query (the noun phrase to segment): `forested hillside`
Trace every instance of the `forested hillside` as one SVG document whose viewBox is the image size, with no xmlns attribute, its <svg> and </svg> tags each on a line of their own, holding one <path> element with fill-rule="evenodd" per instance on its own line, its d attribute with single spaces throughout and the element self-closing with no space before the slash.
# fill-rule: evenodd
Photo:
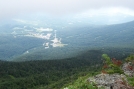
<svg viewBox="0 0 134 89">
<path fill-rule="evenodd" d="M 8 89 L 6 88 L 15 89 L 38 89 L 42 87 L 43 87 L 46 89 L 58 89 L 60 88 L 67 83 L 72 82 L 78 78 L 79 76 L 83 76 L 84 75 L 88 72 L 94 73 L 94 72 L 99 70 L 101 65 L 100 54 L 101 56 L 100 52 L 99 54 L 94 54 L 92 58 L 91 56 L 92 59 L 88 58 L 89 57 L 81 58 L 77 57 L 61 60 L 48 60 L 44 61 L 42 60 L 34 61 L 18 62 L 14 62 L 0 61 L 0 82 L 0 88 L 3 89 Z"/>
<path fill-rule="evenodd" d="M 126 50 L 118 49 L 110 48 L 112 49 L 105 48 L 105 50 L 96 49 L 90 50 L 76 57 L 69 58 L 65 59 L 53 60 L 38 60 L 34 61 L 16 62 L 0 61 L 0 88 L 3 89 L 8 89 L 6 88 L 15 89 L 19 88 L 18 89 L 22 88 L 27 89 L 57 89 L 61 88 L 67 84 L 69 83 L 73 83 L 78 77 L 87 75 L 88 74 L 93 75 L 97 73 L 97 72 L 101 70 L 102 63 L 101 56 L 104 53 L 106 53 L 110 55 L 111 58 L 116 57 L 120 59 L 122 59 L 126 58 L 129 54 L 133 53 L 133 48 L 132 50 L 128 49 Z"/>
<path fill-rule="evenodd" d="M 87 26 L 82 27 L 82 26 L 75 27 L 71 27 L 67 29 L 67 30 L 62 31 L 61 35 L 63 36 L 61 37 L 67 37 L 65 38 L 64 38 L 66 43 L 70 43 L 70 45 L 77 46 L 95 47 L 102 47 L 107 46 L 111 47 L 116 46 L 120 47 L 121 46 L 133 46 L 134 40 L 133 41 L 134 29 L 133 31 L 134 27 L 134 21 L 130 22 L 121 24 L 110 25 L 98 26 L 95 27 Z M 65 31 L 66 34 L 63 34 L 64 31 Z"/>
<path fill-rule="evenodd" d="M 134 89 L 134 81 L 133 83 L 134 79 L 134 55 L 130 55 L 126 58 L 123 60 L 119 60 L 115 58 L 111 58 L 106 54 L 104 54 L 102 55 L 103 63 L 102 69 L 99 74 L 95 73 L 95 75 L 93 75 L 90 73 L 89 73 L 86 75 L 82 77 L 79 77 L 75 82 L 71 84 L 71 83 L 66 86 L 65 86 L 61 89 Z"/>
<path fill-rule="evenodd" d="M 28 50 L 35 48 L 39 46 L 41 46 L 41 45 L 44 41 L 44 40 L 36 38 L 28 37 L 18 37 L 16 38 L 11 35 L 0 35 L 0 51 L 1 49 L 0 54 L 0 59 L 3 60 L 11 60 L 11 59 L 24 53 Z"/>
</svg>

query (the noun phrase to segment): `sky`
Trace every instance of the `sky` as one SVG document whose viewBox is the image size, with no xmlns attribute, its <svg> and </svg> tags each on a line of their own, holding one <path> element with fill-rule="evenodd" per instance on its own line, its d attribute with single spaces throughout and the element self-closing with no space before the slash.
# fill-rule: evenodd
<svg viewBox="0 0 134 89">
<path fill-rule="evenodd" d="M 99 12 L 103 14 L 103 13 L 107 14 L 111 14 L 111 15 L 115 13 L 115 14 L 119 12 L 119 13 L 123 13 L 133 15 L 134 17 L 134 0 L 0 0 L 0 19 L 9 18 L 15 18 L 16 16 L 23 15 L 31 14 L 40 13 L 48 14 L 54 16 L 64 16 L 74 14 L 79 14 L 88 12 L 93 14 L 99 14 Z M 108 13 L 105 13 L 106 12 Z"/>
</svg>

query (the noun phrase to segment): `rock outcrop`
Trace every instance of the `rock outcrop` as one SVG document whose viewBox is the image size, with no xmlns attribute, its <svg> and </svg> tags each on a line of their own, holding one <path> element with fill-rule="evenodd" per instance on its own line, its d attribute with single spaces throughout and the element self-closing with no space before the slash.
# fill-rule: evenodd
<svg viewBox="0 0 134 89">
<path fill-rule="evenodd" d="M 106 89 L 134 89 L 134 88 L 128 85 L 127 79 L 125 75 L 121 74 L 99 74 L 95 76 L 87 79 L 87 81 L 92 83 L 93 81 L 95 83 L 98 88 L 99 89 L 99 87 L 104 87 Z"/>
<path fill-rule="evenodd" d="M 122 67 L 122 70 L 124 71 L 124 75 L 125 74 L 132 77 L 134 76 L 134 69 L 131 63 L 132 62 L 127 62 L 129 63 L 124 63 Z"/>
<path fill-rule="evenodd" d="M 126 63 L 125 62 L 122 66 L 122 70 L 124 71 L 124 74 L 120 74 L 116 73 L 112 74 L 104 74 L 104 73 L 96 75 L 96 76 L 88 78 L 87 81 L 91 83 L 95 83 L 98 88 L 99 89 L 99 87 L 104 87 L 104 89 L 134 89 L 134 87 L 131 87 L 128 83 L 126 76 L 126 75 L 132 77 L 134 76 L 134 68 L 132 66 L 130 62 Z"/>
</svg>

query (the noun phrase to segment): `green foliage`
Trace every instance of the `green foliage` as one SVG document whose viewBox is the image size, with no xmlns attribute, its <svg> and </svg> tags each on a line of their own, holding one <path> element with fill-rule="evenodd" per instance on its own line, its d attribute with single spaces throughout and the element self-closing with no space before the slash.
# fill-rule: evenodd
<svg viewBox="0 0 134 89">
<path fill-rule="evenodd" d="M 14 89 L 59 89 L 63 87 L 64 86 L 69 86 L 74 88 L 77 87 L 79 89 L 89 88 L 90 89 L 95 88 L 94 85 L 95 84 L 90 84 L 88 83 L 84 80 L 80 78 L 76 84 L 73 82 L 81 76 L 84 76 L 88 74 L 89 72 L 91 75 L 95 75 L 97 70 L 98 71 L 101 70 L 101 65 L 102 61 L 100 60 L 103 52 L 102 50 L 90 50 L 76 57 L 72 58 L 65 59 L 59 60 L 44 60 L 46 61 L 40 60 L 32 61 L 18 62 L 14 62 L 0 61 L 0 89 L 9 89 L 7 88 Z M 108 68 L 108 69 L 105 70 L 110 73 L 121 73 L 119 66 L 115 65 L 116 64 L 111 64 L 111 60 L 110 60 Z M 110 56 L 109 58 L 108 55 L 104 55 L 104 57 L 105 57 L 109 60 Z M 117 57 L 123 57 L 121 56 L 123 55 L 119 56 Z M 111 55 L 114 55 L 114 51 L 113 54 Z M 74 84 L 73 85 L 73 86 L 70 85 Z"/>
<path fill-rule="evenodd" d="M 102 56 L 105 60 L 104 61 L 103 72 L 105 69 L 105 72 L 109 74 L 118 73 L 122 74 L 123 72 L 123 70 L 121 68 L 121 61 L 114 59 L 110 59 L 110 58 L 107 54 L 103 54 Z"/>
<path fill-rule="evenodd" d="M 114 74 L 116 72 L 112 69 L 108 69 L 107 71 L 106 69 L 106 73 L 110 74 Z"/>
<path fill-rule="evenodd" d="M 88 74 L 82 77 L 79 77 L 74 83 L 67 86 L 63 86 L 65 87 L 60 89 L 98 89 L 96 84 L 93 82 L 92 83 L 87 81 L 87 78 L 92 77 L 90 76 L 94 76 L 90 73 L 88 73 Z M 99 89 L 104 89 L 104 87 L 100 87 Z M 98 72 L 94 72 L 95 74 L 94 75 L 98 74 Z"/>
<path fill-rule="evenodd" d="M 66 88 L 69 89 L 97 89 L 97 86 L 96 88 L 95 83 L 90 83 L 87 81 L 85 80 L 90 76 L 92 75 L 86 75 L 88 76 L 80 77 L 73 83 L 73 84 L 68 86 L 65 88 L 64 88 L 62 89 L 66 89 Z"/>
<path fill-rule="evenodd" d="M 131 55 L 125 59 L 127 62 L 131 62 L 134 61 L 134 55 Z"/>
<path fill-rule="evenodd" d="M 43 60 L 34 61 L 18 62 L 14 62 L 0 61 L 0 89 L 38 89 L 42 88 L 47 89 L 59 89 L 66 84 L 73 82 L 80 76 L 83 76 L 90 72 L 93 74 L 94 71 L 98 71 L 100 68 L 100 63 L 101 61 L 96 58 L 99 56 L 95 55 L 94 59 L 92 59 L 88 58 L 88 56 L 83 58 L 83 57 L 70 58 L 62 60 L 47 60 L 43 61 Z M 95 63 L 98 66 L 94 66 Z"/>
<path fill-rule="evenodd" d="M 109 61 L 112 61 L 110 62 L 104 62 L 108 64 L 106 65 L 105 65 L 103 69 L 104 69 L 103 72 L 105 70 L 106 73 L 111 74 L 116 73 L 123 74 L 124 73 L 122 69 L 121 68 L 122 65 L 120 64 L 123 63 L 119 60 L 116 60 L 115 58 Z M 130 62 L 130 65 L 133 66 L 134 60 L 134 55 L 132 55 L 128 56 L 125 60 L 128 62 Z M 128 75 L 127 80 L 128 78 L 128 83 L 132 86 L 134 86 L 134 77 L 129 77 Z M 106 59 L 108 59 L 111 58 L 107 56 L 109 55 L 103 54 L 102 57 Z M 108 60 L 104 60 L 106 61 Z M 109 65 L 109 63 L 110 63 L 110 64 Z"/>
<path fill-rule="evenodd" d="M 129 84 L 134 87 L 134 77 L 127 77 L 128 81 Z"/>
<path fill-rule="evenodd" d="M 106 64 L 110 64 L 111 62 L 110 61 L 110 57 L 106 54 L 102 54 L 102 58 L 104 59 Z"/>
</svg>

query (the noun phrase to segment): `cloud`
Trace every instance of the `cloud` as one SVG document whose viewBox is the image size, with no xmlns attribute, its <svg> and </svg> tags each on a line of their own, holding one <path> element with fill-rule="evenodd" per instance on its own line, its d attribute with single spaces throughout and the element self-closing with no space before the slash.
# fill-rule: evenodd
<svg viewBox="0 0 134 89">
<path fill-rule="evenodd" d="M 0 0 L 0 18 L 12 18 L 20 15 L 24 15 L 38 13 L 44 13 L 49 14 L 55 16 L 65 15 L 72 14 L 80 13 L 91 9 L 96 9 L 112 7 L 121 7 L 128 8 L 134 10 L 134 4 L 133 6 L 134 0 L 9 0 Z"/>
<path fill-rule="evenodd" d="M 134 10 L 128 9 L 129 8 L 117 7 L 112 7 L 108 8 L 104 8 L 96 9 L 92 9 L 88 11 L 84 12 L 80 14 L 81 17 L 85 17 L 89 16 L 87 17 L 100 16 L 110 16 L 108 17 L 112 16 L 111 17 L 113 16 L 122 15 L 126 16 L 124 15 L 129 16 L 134 16 Z"/>
</svg>

